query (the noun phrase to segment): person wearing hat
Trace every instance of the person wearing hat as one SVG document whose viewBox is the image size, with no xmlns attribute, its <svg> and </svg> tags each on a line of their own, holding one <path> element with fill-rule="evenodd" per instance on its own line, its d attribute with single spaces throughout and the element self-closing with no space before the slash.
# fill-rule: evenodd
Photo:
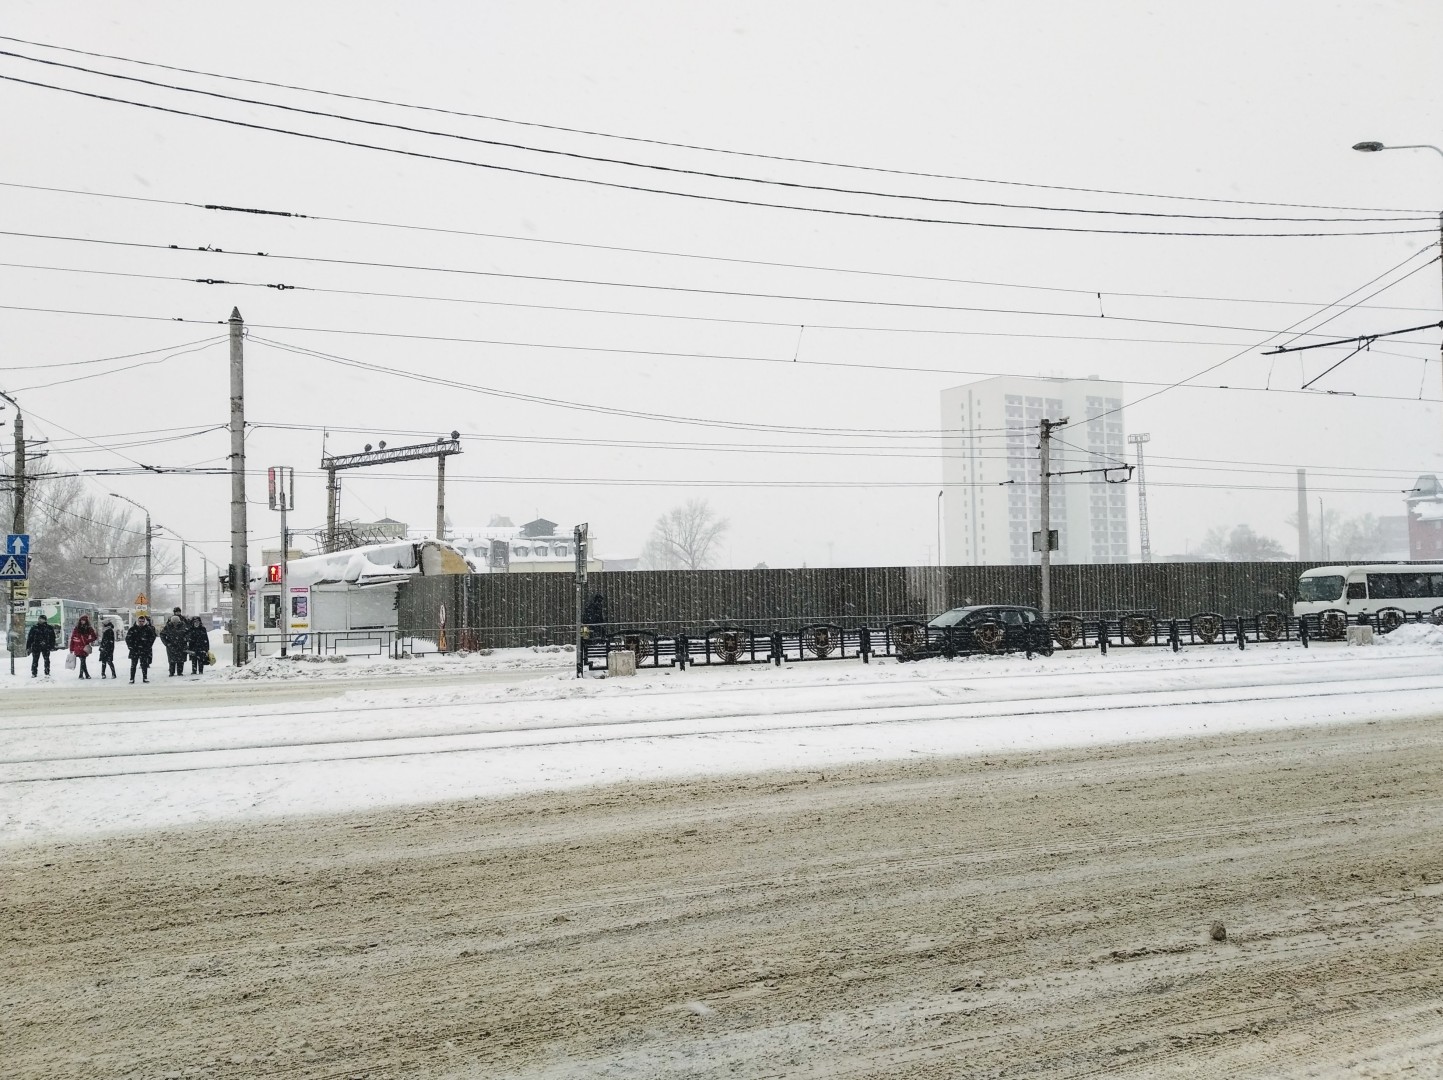
<svg viewBox="0 0 1443 1080">
<path fill-rule="evenodd" d="M 49 624 L 47 616 L 41 613 L 36 623 L 31 626 L 26 638 L 26 650 L 32 657 L 32 678 L 37 677 L 41 660 L 43 659 L 45 676 L 50 677 L 50 653 L 58 647 L 56 628 Z"/>
<path fill-rule="evenodd" d="M 189 627 L 179 607 L 175 607 L 159 634 L 167 652 L 170 676 L 184 675 L 185 662 L 188 650 Z"/>
<path fill-rule="evenodd" d="M 118 678 L 113 660 L 116 643 L 116 626 L 114 622 L 107 620 L 100 638 L 98 650 L 102 680 L 107 677 L 106 673 L 108 668 L 112 680 Z"/>
<path fill-rule="evenodd" d="M 152 658 L 152 650 L 157 634 L 147 615 L 139 615 L 125 635 L 125 639 L 130 659 L 130 683 L 134 684 L 137 666 L 142 674 L 142 681 L 148 683 L 148 671 Z"/>
</svg>

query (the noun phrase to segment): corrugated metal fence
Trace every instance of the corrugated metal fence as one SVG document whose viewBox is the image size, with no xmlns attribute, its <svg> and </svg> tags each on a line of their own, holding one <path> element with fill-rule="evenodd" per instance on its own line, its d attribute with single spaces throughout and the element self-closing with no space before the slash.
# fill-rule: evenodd
<svg viewBox="0 0 1443 1080">
<path fill-rule="evenodd" d="M 586 622 L 606 630 L 646 627 L 667 633 L 692 632 L 719 625 L 788 630 L 814 623 L 876 627 L 904 619 L 926 619 L 948 608 L 966 604 L 1039 603 L 1040 577 L 1036 566 L 962 566 L 744 570 L 600 572 L 590 575 L 584 594 Z M 1117 614 L 1143 610 L 1172 618 L 1209 610 L 1231 616 L 1269 611 L 1289 612 L 1299 573 L 1320 563 L 1203 563 L 1060 565 L 1052 570 L 1053 611 Z M 399 621 L 401 634 L 434 638 L 444 606 L 450 648 L 505 647 L 569 642 L 574 629 L 575 585 L 570 574 L 513 573 L 415 579 L 400 588 Z"/>
</svg>

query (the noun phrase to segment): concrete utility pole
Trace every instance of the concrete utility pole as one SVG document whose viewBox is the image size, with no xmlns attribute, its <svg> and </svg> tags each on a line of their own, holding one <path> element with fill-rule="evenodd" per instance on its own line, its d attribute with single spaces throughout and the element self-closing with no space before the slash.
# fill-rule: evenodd
<svg viewBox="0 0 1443 1080">
<path fill-rule="evenodd" d="M 444 504 L 446 455 L 437 455 L 437 491 L 436 514 L 436 540 L 445 540 L 445 513 Z"/>
<path fill-rule="evenodd" d="M 1068 424 L 1068 417 L 1053 422 L 1045 418 L 1040 421 L 1040 470 L 1041 474 L 1040 505 L 1041 524 L 1040 539 L 1041 612 L 1044 617 L 1049 616 L 1051 607 L 1050 574 L 1051 556 L 1050 501 L 1050 442 L 1052 431 Z"/>
<path fill-rule="evenodd" d="M 231 501 L 231 564 L 233 664 L 238 668 L 245 664 L 248 654 L 248 600 L 249 584 L 246 493 L 244 387 L 243 372 L 243 338 L 244 324 L 238 308 L 234 308 L 229 320 L 230 376 L 230 419 L 232 496 Z"/>
<path fill-rule="evenodd" d="M 26 490 L 26 452 L 22 412 L 17 401 L 0 391 L 0 397 L 15 409 L 14 434 L 14 499 L 11 531 L 16 534 L 24 534 L 26 530 L 25 502 Z M 16 615 L 16 594 L 18 583 L 12 580 L 9 584 L 7 617 L 9 628 L 10 675 L 15 675 L 15 644 L 24 628 L 23 616 Z"/>
<path fill-rule="evenodd" d="M 1306 470 L 1299 467 L 1297 471 L 1297 497 L 1298 557 L 1300 561 L 1310 561 L 1312 557 L 1312 549 L 1308 513 Z"/>
<path fill-rule="evenodd" d="M 1150 433 L 1139 433 L 1128 436 L 1128 441 L 1136 446 L 1137 459 L 1138 507 L 1140 546 L 1140 555 L 1142 563 L 1150 563 L 1152 559 L 1150 543 L 1150 534 L 1145 484 L 1143 445 L 1150 440 Z"/>
</svg>

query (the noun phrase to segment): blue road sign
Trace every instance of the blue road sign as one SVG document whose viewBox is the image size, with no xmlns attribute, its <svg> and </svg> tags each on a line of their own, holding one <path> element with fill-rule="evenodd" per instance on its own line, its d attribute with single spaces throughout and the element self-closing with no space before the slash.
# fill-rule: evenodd
<svg viewBox="0 0 1443 1080">
<path fill-rule="evenodd" d="M 28 555 L 5 554 L 0 556 L 0 581 L 7 581 L 26 580 L 28 576 Z"/>
<path fill-rule="evenodd" d="M 3 554 L 12 555 L 28 556 L 30 545 L 30 534 L 8 534 Z"/>
</svg>

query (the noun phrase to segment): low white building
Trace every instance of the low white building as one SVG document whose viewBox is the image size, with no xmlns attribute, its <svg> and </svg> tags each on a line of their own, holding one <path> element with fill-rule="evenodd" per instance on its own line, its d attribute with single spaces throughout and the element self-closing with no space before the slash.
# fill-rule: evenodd
<svg viewBox="0 0 1443 1080">
<path fill-rule="evenodd" d="M 397 630 L 397 594 L 400 583 L 413 577 L 467 574 L 472 570 L 463 553 L 451 544 L 432 540 L 402 540 L 295 559 L 287 562 L 285 590 L 283 595 L 279 564 L 265 564 L 249 583 L 247 611 L 250 634 L 274 635 L 274 646 L 257 651 L 274 651 L 282 634 L 304 641 L 303 635 L 373 631 L 384 632 Z"/>
</svg>

